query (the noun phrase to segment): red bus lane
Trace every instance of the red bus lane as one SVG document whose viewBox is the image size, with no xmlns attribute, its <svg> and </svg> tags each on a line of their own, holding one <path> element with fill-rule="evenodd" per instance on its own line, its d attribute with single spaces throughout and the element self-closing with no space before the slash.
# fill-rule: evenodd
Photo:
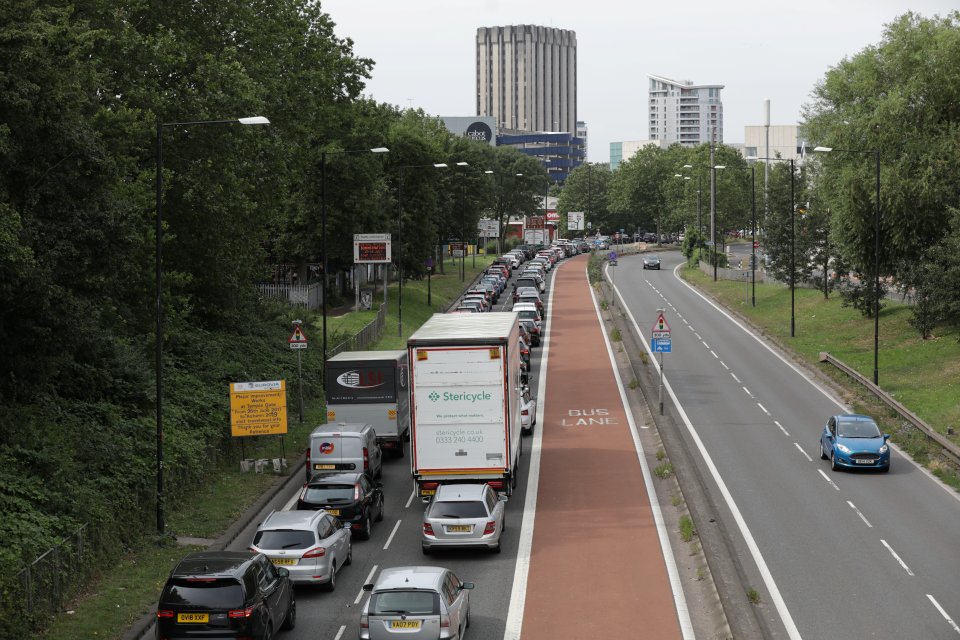
<svg viewBox="0 0 960 640">
<path fill-rule="evenodd" d="M 573 260 L 554 276 L 543 425 L 538 495 L 522 626 L 522 640 L 624 637 L 661 639 L 682 638 L 676 608 L 640 465 L 586 277 L 584 260 Z"/>
</svg>

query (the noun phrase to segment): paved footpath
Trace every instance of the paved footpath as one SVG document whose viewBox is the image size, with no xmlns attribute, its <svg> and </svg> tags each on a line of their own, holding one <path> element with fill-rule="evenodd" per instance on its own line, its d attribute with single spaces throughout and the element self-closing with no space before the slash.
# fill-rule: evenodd
<svg viewBox="0 0 960 640">
<path fill-rule="evenodd" d="M 642 473 L 586 276 L 586 258 L 569 260 L 554 276 L 545 397 L 541 453 L 538 496 L 522 627 L 522 640 L 628 637 L 662 640 L 681 637 L 676 608 Z"/>
</svg>

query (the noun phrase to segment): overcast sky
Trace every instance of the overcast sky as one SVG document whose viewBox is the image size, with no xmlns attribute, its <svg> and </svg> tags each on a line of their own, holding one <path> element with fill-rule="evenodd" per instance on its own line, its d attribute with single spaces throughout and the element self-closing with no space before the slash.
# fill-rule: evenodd
<svg viewBox="0 0 960 640">
<path fill-rule="evenodd" d="M 475 36 L 478 27 L 530 24 L 574 30 L 577 38 L 578 119 L 587 122 L 590 162 L 609 162 L 609 142 L 647 138 L 647 73 L 702 84 L 725 84 L 721 95 L 724 108 L 724 143 L 743 142 L 745 125 L 763 125 L 763 100 L 771 99 L 771 125 L 798 123 L 802 105 L 809 101 L 812 88 L 832 66 L 881 40 L 884 25 L 911 9 L 925 17 L 946 14 L 960 5 L 957 0 L 670 0 L 655 2 L 640 0 L 355 0 L 322 0 L 321 6 L 336 24 L 336 35 L 353 39 L 355 55 L 373 59 L 376 63 L 365 93 L 379 102 L 417 108 L 436 116 L 476 116 Z"/>
</svg>

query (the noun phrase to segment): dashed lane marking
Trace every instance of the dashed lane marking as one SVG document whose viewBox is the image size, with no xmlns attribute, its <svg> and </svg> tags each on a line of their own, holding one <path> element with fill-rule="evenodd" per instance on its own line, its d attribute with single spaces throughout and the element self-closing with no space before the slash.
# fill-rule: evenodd
<svg viewBox="0 0 960 640">
<path fill-rule="evenodd" d="M 822 469 L 818 469 L 818 472 L 835 490 L 840 491 L 839 487 L 830 479 Z"/>
<path fill-rule="evenodd" d="M 850 501 L 848 499 L 847 503 L 857 514 L 862 520 L 868 528 L 872 528 L 872 524 L 868 521 L 861 511 Z"/>
<path fill-rule="evenodd" d="M 813 462 L 812 458 L 807 454 L 799 444 L 795 442 L 794 445 L 808 460 L 809 462 Z"/>
<path fill-rule="evenodd" d="M 916 576 L 912 571 L 907 565 L 893 549 L 885 540 L 881 539 L 882 544 L 885 546 L 894 558 L 902 567 L 910 577 Z"/>
</svg>

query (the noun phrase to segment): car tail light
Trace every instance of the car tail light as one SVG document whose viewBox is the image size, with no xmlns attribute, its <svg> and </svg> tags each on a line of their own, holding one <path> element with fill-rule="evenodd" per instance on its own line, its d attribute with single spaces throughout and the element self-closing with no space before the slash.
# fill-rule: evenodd
<svg viewBox="0 0 960 640">
<path fill-rule="evenodd" d="M 174 618 L 174 612 L 170 610 L 161 610 L 157 609 L 157 618 Z"/>
<path fill-rule="evenodd" d="M 258 552 L 258 550 L 252 546 L 248 546 L 247 549 L 248 551 L 256 553 Z"/>
<path fill-rule="evenodd" d="M 423 523 L 423 533 L 427 535 L 434 535 L 434 530 L 433 532 L 432 524 L 428 523 Z"/>
<path fill-rule="evenodd" d="M 424 482 L 420 485 L 422 490 L 436 490 L 440 484 L 438 482 Z"/>
<path fill-rule="evenodd" d="M 496 526 L 496 521 L 487 521 L 484 531 L 484 535 L 488 535 L 494 533 Z"/>
<path fill-rule="evenodd" d="M 523 409 L 520 413 L 524 416 L 529 416 L 529 410 L 527 409 Z M 249 549 L 252 551 L 253 551 L 253 549 Z"/>
<path fill-rule="evenodd" d="M 369 629 L 369 623 L 368 614 L 365 612 L 361 614 L 360 621 L 359 625 L 360 629 Z"/>
<path fill-rule="evenodd" d="M 311 558 L 325 557 L 325 548 L 321 547 L 317 547 L 310 550 L 303 554 L 302 558 L 306 559 Z"/>
<path fill-rule="evenodd" d="M 446 614 L 441 614 L 440 621 L 440 627 L 443 628 L 448 628 L 450 627 L 450 623 L 449 616 Z"/>
<path fill-rule="evenodd" d="M 499 480 L 493 480 L 495 481 L 490 481 L 486 483 L 492 488 L 498 490 L 503 489 L 504 484 L 503 481 Z"/>
<path fill-rule="evenodd" d="M 255 607 L 251 606 L 243 609 L 229 610 L 228 613 L 228 617 L 232 619 L 245 618 L 249 618 L 253 613 Z"/>
<path fill-rule="evenodd" d="M 369 469 L 369 457 L 368 448 L 364 446 L 363 451 L 363 466 L 365 471 Z"/>
</svg>

